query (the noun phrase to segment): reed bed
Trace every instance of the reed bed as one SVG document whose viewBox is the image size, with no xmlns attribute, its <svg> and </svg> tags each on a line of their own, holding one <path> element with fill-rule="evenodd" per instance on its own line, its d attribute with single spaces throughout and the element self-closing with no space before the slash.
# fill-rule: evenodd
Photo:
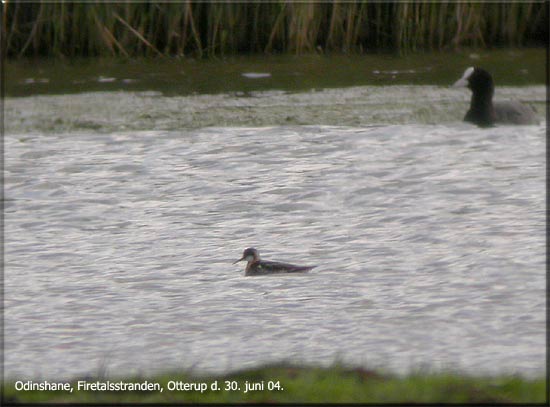
<svg viewBox="0 0 550 407">
<path fill-rule="evenodd" d="M 120 56 L 127 57 L 172 56 L 212 57 L 243 53 L 289 53 L 294 54 L 331 52 L 338 53 L 399 52 L 430 50 L 451 50 L 467 47 L 546 46 L 548 39 L 548 2 L 511 2 L 505 3 L 416 1 L 412 2 L 371 2 L 367 1 L 299 2 L 289 1 L 255 2 L 203 2 L 183 1 L 178 3 L 152 2 L 129 3 L 79 2 L 45 2 L 25 3 L 12 0 L 6 0 L 2 12 L 3 50 L 8 57 L 49 56 L 59 57 Z"/>
</svg>

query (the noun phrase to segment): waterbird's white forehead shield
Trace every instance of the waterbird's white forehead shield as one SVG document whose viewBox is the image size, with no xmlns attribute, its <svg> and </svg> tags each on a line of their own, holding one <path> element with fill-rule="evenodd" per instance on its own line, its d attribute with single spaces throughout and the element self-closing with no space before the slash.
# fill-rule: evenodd
<svg viewBox="0 0 550 407">
<path fill-rule="evenodd" d="M 458 81 L 453 84 L 453 87 L 467 87 L 468 85 L 468 80 L 473 73 L 474 71 L 474 67 L 470 67 L 465 70 L 465 71 L 462 77 Z"/>
</svg>

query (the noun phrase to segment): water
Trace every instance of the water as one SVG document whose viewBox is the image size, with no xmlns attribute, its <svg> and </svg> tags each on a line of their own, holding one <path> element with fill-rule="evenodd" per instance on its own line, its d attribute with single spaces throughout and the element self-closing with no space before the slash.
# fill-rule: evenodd
<svg viewBox="0 0 550 407">
<path fill-rule="evenodd" d="M 545 373 L 545 125 L 480 129 L 461 122 L 469 96 L 466 91 L 434 86 L 363 86 L 302 92 L 269 91 L 178 96 L 128 91 L 14 97 L 6 99 L 5 174 L 5 367 L 7 378 L 67 378 L 106 371 L 110 374 L 153 373 L 177 369 L 218 372 L 249 367 L 272 361 L 291 360 L 298 363 L 330 364 L 335 361 L 402 372 L 421 367 L 459 370 L 474 373 L 541 375 Z M 309 275 L 244 278 L 244 264 L 231 265 L 248 245 L 258 248 L 265 259 L 319 265 Z M 545 98 L 545 86 L 499 87 L 497 97 L 525 99 L 541 107 Z"/>
<path fill-rule="evenodd" d="M 485 51 L 461 51 L 449 53 L 417 53 L 400 56 L 391 54 L 294 56 L 290 55 L 231 57 L 209 60 L 196 60 L 188 58 L 162 58 L 134 60 L 87 59 L 69 60 L 20 60 L 6 62 L 6 94 L 10 96 L 34 96 L 38 94 L 68 94 L 104 91 L 125 91 L 140 92 L 154 89 L 167 96 L 175 96 L 197 94 L 242 93 L 277 90 L 296 92 L 306 92 L 312 89 L 343 88 L 358 86 L 387 85 L 428 85 L 447 86 L 460 78 L 467 66 L 481 66 L 493 74 L 497 88 L 504 86 L 527 86 L 544 84 L 546 79 L 546 49 L 508 49 Z"/>
</svg>

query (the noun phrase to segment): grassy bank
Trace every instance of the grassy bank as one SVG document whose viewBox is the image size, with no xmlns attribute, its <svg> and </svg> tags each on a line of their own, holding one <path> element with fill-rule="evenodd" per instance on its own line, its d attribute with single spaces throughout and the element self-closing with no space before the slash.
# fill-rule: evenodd
<svg viewBox="0 0 550 407">
<path fill-rule="evenodd" d="M 188 1 L 175 3 L 147 2 L 131 3 L 73 2 L 20 2 L 7 0 L 3 6 L 2 27 L 8 57 L 37 56 L 74 57 L 79 56 L 121 56 L 126 57 L 172 55 L 183 56 L 219 56 L 241 53 L 288 53 L 293 54 L 326 52 L 361 53 L 377 51 L 453 50 L 462 47 L 545 46 L 548 40 L 548 3 L 539 1 L 493 3 L 489 2 L 439 2 L 427 1 L 405 2 L 297 2 L 280 0 L 271 2 L 196 2 Z"/>
<path fill-rule="evenodd" d="M 545 378 L 525 379 L 517 376 L 475 377 L 450 373 L 415 373 L 402 377 L 361 369 L 353 369 L 334 366 L 330 368 L 305 368 L 286 365 L 273 365 L 215 377 L 199 377 L 182 373 L 166 374 L 151 378 L 134 378 L 122 379 L 124 383 L 146 381 L 158 384 L 164 391 L 77 391 L 77 381 L 72 382 L 73 392 L 16 391 L 13 382 L 5 385 L 4 401 L 8 403 L 38 402 L 61 403 L 116 403 L 127 402 L 172 403 L 176 402 L 197 403 L 237 403 L 242 402 L 287 403 L 291 402 L 332 403 L 398 403 L 411 402 L 436 403 L 543 403 L 545 399 Z M 174 386 L 174 382 L 181 382 L 180 387 L 187 383 L 190 387 L 202 383 L 209 388 L 203 392 L 199 390 L 169 390 L 169 386 Z M 263 390 L 249 391 L 245 393 L 246 381 L 259 387 L 263 384 Z M 217 381 L 220 391 L 211 391 L 210 386 Z M 89 384 L 98 379 L 86 379 Z M 117 383 L 120 379 L 109 379 Z M 103 383 L 106 379 L 99 379 Z"/>
</svg>

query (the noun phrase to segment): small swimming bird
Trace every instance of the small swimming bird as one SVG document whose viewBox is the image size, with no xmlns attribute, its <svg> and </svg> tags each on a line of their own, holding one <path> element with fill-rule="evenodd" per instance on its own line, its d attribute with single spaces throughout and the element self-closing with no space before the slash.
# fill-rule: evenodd
<svg viewBox="0 0 550 407">
<path fill-rule="evenodd" d="M 477 67 L 468 67 L 464 73 L 461 79 L 454 83 L 453 87 L 468 87 L 472 92 L 472 96 L 470 104 L 470 108 L 464 117 L 464 121 L 470 122 L 482 127 L 488 127 L 492 126 L 496 123 L 525 125 L 538 123 L 534 110 L 529 106 L 524 105 L 517 101 L 493 102 L 494 86 L 493 80 L 490 74 L 486 71 Z"/>
<path fill-rule="evenodd" d="M 307 272 L 316 266 L 299 266 L 291 264 L 261 260 L 258 250 L 254 248 L 245 249 L 241 258 L 233 263 L 234 264 L 244 260 L 248 261 L 245 271 L 245 276 L 254 276 L 274 274 L 288 273 Z"/>
</svg>

